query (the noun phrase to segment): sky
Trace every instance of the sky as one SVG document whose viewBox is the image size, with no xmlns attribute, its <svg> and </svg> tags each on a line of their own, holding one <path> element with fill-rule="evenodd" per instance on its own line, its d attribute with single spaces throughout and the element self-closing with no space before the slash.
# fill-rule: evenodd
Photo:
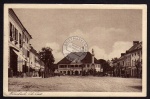
<svg viewBox="0 0 150 99">
<path fill-rule="evenodd" d="M 40 51 L 42 47 L 51 47 L 53 50 L 53 54 L 55 59 L 55 63 L 56 63 L 61 60 L 64 56 L 62 52 L 62 48 L 64 41 L 68 38 L 72 36 L 78 36 L 82 38 L 87 42 L 90 53 L 92 49 L 94 49 L 95 57 L 98 59 L 106 59 L 106 60 L 110 59 L 110 60 L 115 57 L 120 57 L 121 53 L 123 53 L 127 50 L 133 45 L 133 41 L 142 41 L 142 10 L 124 9 L 28 9 L 18 8 L 20 9 L 15 8 L 14 11 L 24 26 L 32 36 L 33 38 L 30 42 L 34 48 L 38 51 Z"/>
</svg>

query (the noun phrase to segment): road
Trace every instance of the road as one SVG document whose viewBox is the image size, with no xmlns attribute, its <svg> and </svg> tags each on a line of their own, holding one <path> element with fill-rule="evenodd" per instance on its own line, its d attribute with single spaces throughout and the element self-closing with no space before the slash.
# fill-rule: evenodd
<svg viewBox="0 0 150 99">
<path fill-rule="evenodd" d="M 142 90 L 142 80 L 137 78 L 129 78 L 111 77 L 101 77 L 85 76 L 87 77 L 79 76 L 59 76 L 61 77 L 56 76 L 58 77 L 42 78 L 9 78 L 8 80 L 9 86 L 8 84 L 9 91 L 38 91 L 61 92 L 69 91 L 74 92 L 141 92 Z"/>
</svg>

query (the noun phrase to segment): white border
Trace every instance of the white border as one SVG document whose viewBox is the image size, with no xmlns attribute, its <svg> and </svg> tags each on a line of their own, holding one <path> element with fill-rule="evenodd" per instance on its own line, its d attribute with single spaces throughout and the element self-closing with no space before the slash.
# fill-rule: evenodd
<svg viewBox="0 0 150 99">
<path fill-rule="evenodd" d="M 23 97 L 29 96 L 34 97 L 36 96 L 41 97 L 45 96 L 46 97 L 50 96 L 53 97 L 61 97 L 59 96 L 66 97 L 145 97 L 147 94 L 147 5 L 142 4 L 138 5 L 132 5 L 122 4 L 118 5 L 112 4 L 107 5 L 105 4 L 65 4 L 67 5 L 63 4 L 4 4 L 4 42 L 4 50 L 3 61 L 4 63 L 3 68 L 4 66 L 3 73 L 3 96 L 15 97 L 19 96 L 20 97 L 25 96 Z M 28 8 L 45 9 L 141 9 L 142 11 L 142 53 L 143 62 L 142 73 L 142 92 L 42 92 L 41 91 L 42 95 L 28 95 L 32 92 L 27 92 L 27 94 L 25 95 L 10 95 L 10 92 L 8 92 L 8 57 L 8 53 L 6 49 L 8 49 L 8 8 L 23 8 L 30 9 Z"/>
</svg>

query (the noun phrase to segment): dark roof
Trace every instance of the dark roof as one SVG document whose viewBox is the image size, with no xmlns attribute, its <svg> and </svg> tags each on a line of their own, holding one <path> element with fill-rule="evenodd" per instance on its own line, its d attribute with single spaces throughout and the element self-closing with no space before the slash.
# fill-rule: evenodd
<svg viewBox="0 0 150 99">
<path fill-rule="evenodd" d="M 142 42 L 139 43 L 134 45 L 128 50 L 127 50 L 125 54 L 118 59 L 119 60 L 123 59 L 125 55 L 128 55 L 126 54 L 131 53 L 140 49 L 142 49 Z"/>
<path fill-rule="evenodd" d="M 92 54 L 89 52 L 83 52 L 86 53 L 85 59 L 84 57 L 81 61 L 81 63 L 92 63 Z M 67 59 L 66 57 L 69 55 L 71 55 L 75 53 L 77 54 L 82 52 L 73 52 L 69 54 L 57 63 L 58 64 L 71 64 L 72 62 L 72 61 Z M 98 61 L 95 57 L 94 59 L 94 63 L 98 63 Z"/>
<path fill-rule="evenodd" d="M 31 52 L 35 54 L 36 55 L 37 55 L 37 51 L 33 48 L 34 47 L 30 45 L 30 49 L 31 47 L 30 52 Z"/>
<path fill-rule="evenodd" d="M 137 44 L 136 44 L 130 48 L 127 52 L 133 52 L 134 51 L 142 48 L 142 42 L 141 42 Z"/>
</svg>

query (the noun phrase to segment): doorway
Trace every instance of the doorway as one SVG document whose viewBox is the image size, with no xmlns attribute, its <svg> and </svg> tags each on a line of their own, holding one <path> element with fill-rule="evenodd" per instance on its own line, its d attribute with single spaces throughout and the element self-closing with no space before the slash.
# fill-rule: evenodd
<svg viewBox="0 0 150 99">
<path fill-rule="evenodd" d="M 75 75 L 78 75 L 79 74 L 78 71 L 75 71 Z"/>
<path fill-rule="evenodd" d="M 17 62 L 18 58 L 17 54 L 14 52 L 12 48 L 10 48 L 10 68 L 11 68 L 13 72 L 13 76 L 17 76 L 17 69 L 18 65 L 17 67 L 18 63 Z"/>
<path fill-rule="evenodd" d="M 70 71 L 69 70 L 67 74 L 70 75 Z"/>
</svg>

